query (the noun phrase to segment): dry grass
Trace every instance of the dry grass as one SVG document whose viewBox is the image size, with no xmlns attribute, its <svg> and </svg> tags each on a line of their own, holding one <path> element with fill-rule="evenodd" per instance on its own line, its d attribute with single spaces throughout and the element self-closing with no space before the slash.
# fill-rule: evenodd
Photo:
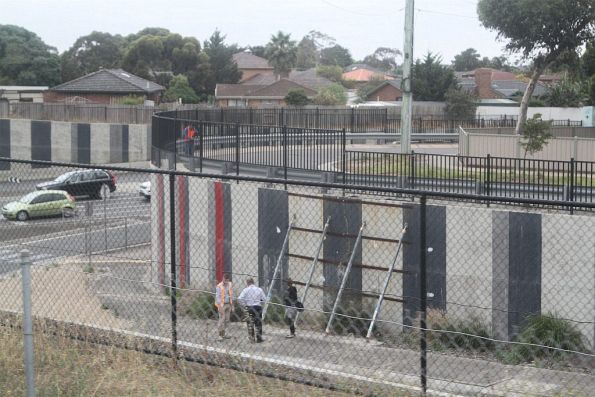
<svg viewBox="0 0 595 397">
<path fill-rule="evenodd" d="M 58 336 L 46 336 L 42 334 L 36 334 L 34 342 L 35 346 L 36 396 L 174 396 L 178 397 L 195 396 L 256 397 L 277 396 L 326 396 L 339 397 L 347 394 L 326 390 L 235 371 L 221 369 L 199 364 L 180 362 L 176 368 L 170 359 L 138 352 L 96 345 Z M 0 328 L 0 388 L 2 396 L 24 396 L 24 377 L 22 337 L 19 330 L 4 327 Z"/>
</svg>

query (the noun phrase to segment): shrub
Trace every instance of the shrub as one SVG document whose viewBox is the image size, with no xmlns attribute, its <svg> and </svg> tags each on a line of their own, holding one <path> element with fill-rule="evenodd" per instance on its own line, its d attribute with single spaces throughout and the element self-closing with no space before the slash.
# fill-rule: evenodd
<svg viewBox="0 0 595 397">
<path fill-rule="evenodd" d="M 329 106 L 334 106 L 345 105 L 347 101 L 347 95 L 344 89 L 341 85 L 335 83 L 319 90 L 318 95 L 314 99 L 314 103 L 318 105 Z"/>
<path fill-rule="evenodd" d="M 530 119 L 525 122 L 523 128 L 524 133 L 522 138 L 521 145 L 525 150 L 524 157 L 528 154 L 533 154 L 542 150 L 547 145 L 548 141 L 553 136 L 550 132 L 551 122 L 542 120 L 541 118 L 541 114 L 537 113 Z"/>
<path fill-rule="evenodd" d="M 267 308 L 267 313 L 264 322 L 267 324 L 275 324 L 284 323 L 285 308 L 283 305 L 283 301 L 279 297 L 273 296 L 271 299 L 270 303 Z"/>
<path fill-rule="evenodd" d="M 120 104 L 125 105 L 143 105 L 144 103 L 144 98 L 141 96 L 127 95 L 129 96 L 122 97 L 119 101 Z"/>
<path fill-rule="evenodd" d="M 344 308 L 338 307 L 332 326 L 333 332 L 339 335 L 345 335 L 352 334 L 356 336 L 361 336 L 365 337 L 371 322 L 372 315 L 372 311 L 364 308 L 353 306 Z M 381 336 L 376 326 L 373 329 L 373 334 L 377 337 Z M 331 314 L 327 314 L 324 326 L 325 328 Z"/>
<path fill-rule="evenodd" d="M 185 315 L 194 319 L 214 319 L 218 318 L 217 309 L 215 306 L 215 299 L 214 295 L 204 292 L 200 292 L 196 293 L 184 295 L 179 302 L 179 308 L 182 315 Z"/>
<path fill-rule="evenodd" d="M 506 361 L 512 363 L 529 362 L 538 359 L 549 358 L 556 359 L 560 359 L 568 354 L 556 349 L 560 349 L 578 351 L 587 351 L 584 343 L 582 334 L 577 330 L 573 324 L 566 320 L 561 319 L 551 315 L 542 315 L 536 314 L 527 317 L 527 323 L 516 337 L 515 341 L 524 344 L 518 344 L 512 345 L 510 349 L 501 356 Z M 532 346 L 528 344 L 547 346 L 547 347 Z"/>
<path fill-rule="evenodd" d="M 428 332 L 428 338 L 432 344 L 433 348 L 438 350 L 445 349 L 462 349 L 472 351 L 486 352 L 495 350 L 495 343 L 487 338 L 492 338 L 488 328 L 482 321 L 477 318 L 471 318 L 467 320 L 449 320 L 444 313 L 434 311 L 428 316 L 427 325 L 432 331 L 438 332 Z"/>
<path fill-rule="evenodd" d="M 291 89 L 285 97 L 284 100 L 288 106 L 304 106 L 308 104 L 309 100 L 305 93 L 303 89 Z"/>
</svg>

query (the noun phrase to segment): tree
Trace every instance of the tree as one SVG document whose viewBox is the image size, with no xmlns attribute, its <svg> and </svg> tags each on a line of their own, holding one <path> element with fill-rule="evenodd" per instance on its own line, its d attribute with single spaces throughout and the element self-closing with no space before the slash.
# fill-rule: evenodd
<svg viewBox="0 0 595 397">
<path fill-rule="evenodd" d="M 252 54 L 256 56 L 258 56 L 262 58 L 266 58 L 266 46 L 263 46 L 260 45 L 256 46 L 249 46 L 249 49 Z"/>
<path fill-rule="evenodd" d="M 412 86 L 413 96 L 415 100 L 424 101 L 444 101 L 447 91 L 456 87 L 456 79 L 452 69 L 441 64 L 441 57 L 428 52 L 422 61 L 418 59 L 413 66 L 412 77 Z"/>
<path fill-rule="evenodd" d="M 474 70 L 482 66 L 486 66 L 485 62 L 489 63 L 489 59 L 484 58 L 483 63 L 480 59 L 480 54 L 473 48 L 468 48 L 459 54 L 454 57 L 452 64 L 455 71 L 469 71 Z"/>
<path fill-rule="evenodd" d="M 512 52 L 520 52 L 524 58 L 532 60 L 531 78 L 522 98 L 516 129 L 517 134 L 522 133 L 527 117 L 528 104 L 540 76 L 549 65 L 565 53 L 576 52 L 578 47 L 595 37 L 595 3 L 591 0 L 480 0 L 477 7 L 479 18 L 481 22 L 486 28 L 497 31 L 499 38 L 508 40 L 507 49 Z"/>
<path fill-rule="evenodd" d="M 154 79 L 156 71 L 164 71 L 171 70 L 171 64 L 163 55 L 164 50 L 162 39 L 158 36 L 146 35 L 148 36 L 142 36 L 131 43 L 126 50 L 122 63 L 124 69 L 134 74 L 147 79 Z"/>
<path fill-rule="evenodd" d="M 345 105 L 347 101 L 347 96 L 344 89 L 341 85 L 337 84 L 333 84 L 319 90 L 318 94 L 314 99 L 314 103 L 318 105 L 327 106 L 334 106 Z"/>
<path fill-rule="evenodd" d="M 287 105 L 292 106 L 304 106 L 308 104 L 309 100 L 305 93 L 303 89 L 291 89 L 285 97 L 284 100 Z"/>
<path fill-rule="evenodd" d="M 345 67 L 353 63 L 353 59 L 348 49 L 345 48 L 339 45 L 333 45 L 335 46 L 325 48 L 321 50 L 320 59 L 320 63 L 324 65 L 328 65 L 332 66 L 336 65 L 341 67 Z"/>
<path fill-rule="evenodd" d="M 266 54 L 267 58 L 273 67 L 276 73 L 283 76 L 287 76 L 295 64 L 297 49 L 295 41 L 291 40 L 291 35 L 280 31 L 275 35 L 271 36 L 271 40 L 266 47 Z"/>
<path fill-rule="evenodd" d="M 297 47 L 296 60 L 296 68 L 301 70 L 305 70 L 316 66 L 318 62 L 319 55 L 318 50 L 314 41 L 308 37 L 304 37 L 300 42 Z"/>
<path fill-rule="evenodd" d="M 0 85 L 27 85 L 52 86 L 61 83 L 60 68 L 60 60 L 56 49 L 44 43 L 36 34 L 21 27 L 10 25 L 0 25 Z"/>
<path fill-rule="evenodd" d="M 591 106 L 595 106 L 595 74 L 592 75 L 589 81 L 589 98 Z"/>
<path fill-rule="evenodd" d="M 96 71 L 102 68 L 115 68 L 119 67 L 122 60 L 122 52 L 125 42 L 123 37 L 119 35 L 112 35 L 108 33 L 94 31 L 88 35 L 79 37 L 71 47 L 65 52 L 61 56 L 62 81 L 69 81 L 79 77 Z"/>
<path fill-rule="evenodd" d="M 475 118 L 477 106 L 476 98 L 468 92 L 460 89 L 449 89 L 445 96 L 446 107 L 445 111 L 449 119 L 454 120 L 467 120 Z"/>
<path fill-rule="evenodd" d="M 547 106 L 556 107 L 577 107 L 582 106 L 584 97 L 583 94 L 583 88 L 581 84 L 568 81 L 564 81 L 548 88 L 543 98 Z"/>
<path fill-rule="evenodd" d="M 585 51 L 581 58 L 581 68 L 583 76 L 587 78 L 595 74 L 595 41 L 594 41 L 587 44 Z"/>
<path fill-rule="evenodd" d="M 383 47 L 378 47 L 373 54 L 369 55 L 364 58 L 363 62 L 371 66 L 379 69 L 386 72 L 395 72 L 397 68 L 397 58 L 402 55 L 401 51 L 395 48 Z"/>
<path fill-rule="evenodd" d="M 168 88 L 164 95 L 164 100 L 167 102 L 174 102 L 181 98 L 183 103 L 199 103 L 199 98 L 195 92 L 190 85 L 187 77 L 183 75 L 177 75 L 172 78 L 169 88 Z"/>
<path fill-rule="evenodd" d="M 239 51 L 237 45 L 225 45 L 225 36 L 221 34 L 218 30 L 216 30 L 204 44 L 204 51 L 207 55 L 211 74 L 211 81 L 208 88 L 209 92 L 214 92 L 214 88 L 217 83 L 234 84 L 240 81 L 242 74 L 233 60 L 233 54 Z"/>
<path fill-rule="evenodd" d="M 521 141 L 521 146 L 525 149 L 524 154 L 524 158 L 529 154 L 533 154 L 542 150 L 547 144 L 552 135 L 549 131 L 551 126 L 551 121 L 543 121 L 541 118 L 541 114 L 537 113 L 530 119 L 525 121 L 523 130 L 524 134 L 523 138 Z"/>
<path fill-rule="evenodd" d="M 318 75 L 334 82 L 340 83 L 342 79 L 343 69 L 339 66 L 330 66 L 322 65 L 317 67 L 316 71 L 317 75 Z"/>
</svg>

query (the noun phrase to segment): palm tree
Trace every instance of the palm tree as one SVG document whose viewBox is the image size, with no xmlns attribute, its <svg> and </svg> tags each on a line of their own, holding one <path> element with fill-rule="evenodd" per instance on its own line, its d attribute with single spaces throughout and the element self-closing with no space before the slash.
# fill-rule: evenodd
<svg viewBox="0 0 595 397">
<path fill-rule="evenodd" d="M 287 76 L 295 64 L 296 60 L 297 49 L 296 42 L 290 39 L 291 34 L 285 34 L 280 31 L 276 35 L 272 35 L 271 39 L 266 47 L 265 54 L 270 63 L 274 68 L 276 73 L 282 76 Z"/>
</svg>

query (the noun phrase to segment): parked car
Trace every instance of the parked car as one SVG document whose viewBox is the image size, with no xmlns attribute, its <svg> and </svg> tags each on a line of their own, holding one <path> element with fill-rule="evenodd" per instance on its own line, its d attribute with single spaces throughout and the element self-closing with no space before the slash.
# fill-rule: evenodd
<svg viewBox="0 0 595 397">
<path fill-rule="evenodd" d="M 148 200 L 150 200 L 151 196 L 151 183 L 150 181 L 146 181 L 146 182 L 141 183 L 139 189 L 139 195 L 142 196 Z"/>
<path fill-rule="evenodd" d="M 2 207 L 1 213 L 5 218 L 13 220 L 25 221 L 31 218 L 62 215 L 68 217 L 74 215 L 76 208 L 75 199 L 71 195 L 64 191 L 58 190 L 45 190 L 32 192 L 24 196 L 17 201 L 11 202 Z"/>
<path fill-rule="evenodd" d="M 115 175 L 108 171 L 95 169 L 86 169 L 68 172 L 57 177 L 55 180 L 41 183 L 36 186 L 37 190 L 63 190 L 74 196 L 87 196 L 98 199 L 103 198 L 103 186 L 108 186 L 110 193 L 116 191 L 116 180 Z"/>
</svg>

